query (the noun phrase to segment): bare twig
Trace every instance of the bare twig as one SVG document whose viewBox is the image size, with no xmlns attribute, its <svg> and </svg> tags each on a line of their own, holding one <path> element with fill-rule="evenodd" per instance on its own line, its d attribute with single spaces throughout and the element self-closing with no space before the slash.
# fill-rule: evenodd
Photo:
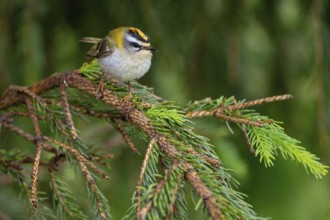
<svg viewBox="0 0 330 220">
<path fill-rule="evenodd" d="M 127 144 L 133 152 L 134 153 L 139 153 L 138 149 L 136 148 L 134 144 L 131 140 L 127 133 L 122 127 L 120 123 L 120 119 L 118 118 L 113 118 L 112 122 L 113 121 L 115 125 L 115 126 L 118 130 Z"/>
<path fill-rule="evenodd" d="M 66 161 L 66 157 L 65 153 L 61 153 L 59 154 L 58 154 L 52 157 L 49 161 L 49 165 L 50 169 L 54 171 L 58 171 L 59 169 L 60 164 Z"/>
<path fill-rule="evenodd" d="M 66 93 L 67 84 L 65 79 L 63 76 L 63 81 L 60 85 L 60 90 L 62 102 L 64 113 L 65 111 L 66 120 L 66 124 L 68 127 L 70 131 L 71 135 L 73 139 L 74 140 L 76 140 L 78 138 L 77 131 L 74 125 L 71 112 L 70 111 L 70 107 L 67 98 L 67 91 Z"/>
<path fill-rule="evenodd" d="M 24 158 L 23 159 L 14 161 L 8 160 L 4 160 L 0 161 L 0 162 L 4 164 L 5 166 L 10 167 L 19 171 L 23 170 L 23 168 L 22 164 L 27 163 L 31 163 L 33 164 L 35 160 L 30 156 L 28 156 Z M 49 167 L 49 164 L 42 161 L 40 161 L 38 166 Z"/>
<path fill-rule="evenodd" d="M 12 124 L 6 123 L 1 123 L 1 126 L 8 129 L 9 130 L 15 133 L 19 136 L 29 141 L 34 143 L 35 139 L 30 133 L 24 131 L 16 126 Z M 51 153 L 57 154 L 57 149 L 49 145 L 44 143 L 42 147 L 47 151 Z"/>
<path fill-rule="evenodd" d="M 202 111 L 197 111 L 187 112 L 186 115 L 187 117 L 192 118 L 200 118 L 209 116 L 213 116 L 214 114 L 214 110 L 209 111 L 205 110 L 200 110 Z"/>
<path fill-rule="evenodd" d="M 42 136 L 40 128 L 38 123 L 38 119 L 30 97 L 26 97 L 25 101 L 32 121 L 35 133 L 36 155 L 35 153 L 33 168 L 31 178 L 31 199 L 30 197 L 31 202 L 36 209 L 38 206 L 37 190 L 39 166 L 41 154 L 43 143 L 41 136 Z"/>
<path fill-rule="evenodd" d="M 227 110 L 232 111 L 236 110 L 243 109 L 254 106 L 266 103 L 270 103 L 280 101 L 284 101 L 293 98 L 293 96 L 289 94 L 287 94 L 283 95 L 275 96 L 259 99 L 251 101 L 247 101 L 242 103 L 238 103 L 231 106 L 227 107 Z"/>
</svg>

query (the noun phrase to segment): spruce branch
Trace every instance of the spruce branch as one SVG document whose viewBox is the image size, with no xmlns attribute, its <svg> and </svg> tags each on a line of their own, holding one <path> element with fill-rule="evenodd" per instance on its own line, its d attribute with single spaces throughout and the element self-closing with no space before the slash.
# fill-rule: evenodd
<svg viewBox="0 0 330 220">
<path fill-rule="evenodd" d="M 220 116 L 223 120 L 236 123 L 241 129 L 246 139 L 251 152 L 255 153 L 256 156 L 260 156 L 260 161 L 265 163 L 266 166 L 272 166 L 278 151 L 278 149 L 286 160 L 289 157 L 301 164 L 305 167 L 307 172 L 311 172 L 316 178 L 320 178 L 326 175 L 328 167 L 319 162 L 317 157 L 304 149 L 303 147 L 299 146 L 300 142 L 290 137 L 284 133 L 284 129 L 280 126 L 280 122 L 275 121 L 259 114 L 251 109 L 246 109 L 252 106 L 279 101 L 283 101 L 292 98 L 292 96 L 287 94 L 283 95 L 270 97 L 249 101 L 238 102 L 232 97 L 228 99 L 222 97 L 215 100 L 205 99 L 200 101 L 196 101 L 192 103 L 188 103 L 186 110 L 186 116 L 193 118 L 198 118 L 208 116 Z"/>
<path fill-rule="evenodd" d="M 37 150 L 33 160 L 32 192 L 30 196 L 33 206 L 37 200 L 37 175 L 41 165 L 40 154 L 44 150 L 53 154 L 47 166 L 51 169 L 50 180 L 59 207 L 69 216 L 79 218 L 78 208 L 72 204 L 71 196 L 66 185 L 53 175 L 61 168 L 60 164 L 65 161 L 71 164 L 85 176 L 88 194 L 92 204 L 91 212 L 94 218 L 103 219 L 110 219 L 109 202 L 96 184 L 97 174 L 108 180 L 108 174 L 97 164 L 109 164 L 109 153 L 102 154 L 79 139 L 78 130 L 73 123 L 74 117 L 82 118 L 91 116 L 112 121 L 117 129 L 134 153 L 137 149 L 130 138 L 131 133 L 149 143 L 143 161 L 132 206 L 124 218 L 151 219 L 186 219 L 186 199 L 185 186 L 189 185 L 204 207 L 206 218 L 217 219 L 259 219 L 248 204 L 244 200 L 242 194 L 230 188 L 235 181 L 223 166 L 212 146 L 206 138 L 195 133 L 191 119 L 199 117 L 213 116 L 238 125 L 242 130 L 248 144 L 267 166 L 271 165 L 279 150 L 284 157 L 292 158 L 297 161 L 318 178 L 327 174 L 327 167 L 318 162 L 318 158 L 299 146 L 299 142 L 286 135 L 278 122 L 260 115 L 249 108 L 257 105 L 290 99 L 290 95 L 277 96 L 251 101 L 237 101 L 233 98 L 206 99 L 189 103 L 182 108 L 155 95 L 151 89 L 136 83 L 132 83 L 132 94 L 127 98 L 128 90 L 127 85 L 112 79 L 103 82 L 102 96 L 99 95 L 100 70 L 95 61 L 84 65 L 81 69 L 52 75 L 27 88 L 10 87 L 0 98 L 0 125 L 4 128 L 35 144 Z M 14 125 L 16 117 L 28 117 L 32 119 L 33 135 Z M 42 132 L 38 124 L 41 119 L 47 119 L 52 126 L 54 134 L 48 136 Z M 0 167 L 20 173 L 8 163 L 0 163 Z M 132 128 L 130 134 L 126 128 Z"/>
</svg>

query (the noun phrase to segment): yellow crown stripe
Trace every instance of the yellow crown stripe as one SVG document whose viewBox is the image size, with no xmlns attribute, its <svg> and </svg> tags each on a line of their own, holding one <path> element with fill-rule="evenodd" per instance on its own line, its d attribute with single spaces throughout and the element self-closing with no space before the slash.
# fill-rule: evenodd
<svg viewBox="0 0 330 220">
<path fill-rule="evenodd" d="M 134 32 L 146 41 L 148 41 L 148 36 L 143 33 L 140 29 L 133 27 L 131 27 L 130 30 L 132 30 Z"/>
</svg>

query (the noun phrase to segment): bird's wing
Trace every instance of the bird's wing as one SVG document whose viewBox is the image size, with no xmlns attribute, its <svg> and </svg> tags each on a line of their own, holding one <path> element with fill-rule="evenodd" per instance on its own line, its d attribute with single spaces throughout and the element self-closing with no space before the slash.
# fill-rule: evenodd
<svg viewBox="0 0 330 220">
<path fill-rule="evenodd" d="M 99 42 L 103 39 L 99 38 L 89 37 L 83 37 L 85 38 L 81 38 L 80 41 L 80 42 L 89 43 L 93 43 L 94 44 Z"/>
<path fill-rule="evenodd" d="M 94 58 L 98 58 L 105 57 L 109 55 L 113 52 L 113 47 L 112 49 L 113 42 L 110 42 L 111 40 L 107 38 L 102 39 L 98 38 L 89 37 L 85 37 L 80 40 L 82 42 L 88 43 L 92 43 L 94 44 L 91 48 L 87 53 L 87 56 Z M 108 40 L 108 44 L 107 42 Z"/>
</svg>

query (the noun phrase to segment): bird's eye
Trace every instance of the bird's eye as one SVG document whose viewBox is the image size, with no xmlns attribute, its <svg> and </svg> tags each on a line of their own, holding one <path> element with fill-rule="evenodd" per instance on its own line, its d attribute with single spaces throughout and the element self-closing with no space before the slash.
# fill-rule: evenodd
<svg viewBox="0 0 330 220">
<path fill-rule="evenodd" d="M 135 42 L 131 42 L 130 45 L 137 48 L 140 48 L 140 45 L 139 44 Z"/>
</svg>

